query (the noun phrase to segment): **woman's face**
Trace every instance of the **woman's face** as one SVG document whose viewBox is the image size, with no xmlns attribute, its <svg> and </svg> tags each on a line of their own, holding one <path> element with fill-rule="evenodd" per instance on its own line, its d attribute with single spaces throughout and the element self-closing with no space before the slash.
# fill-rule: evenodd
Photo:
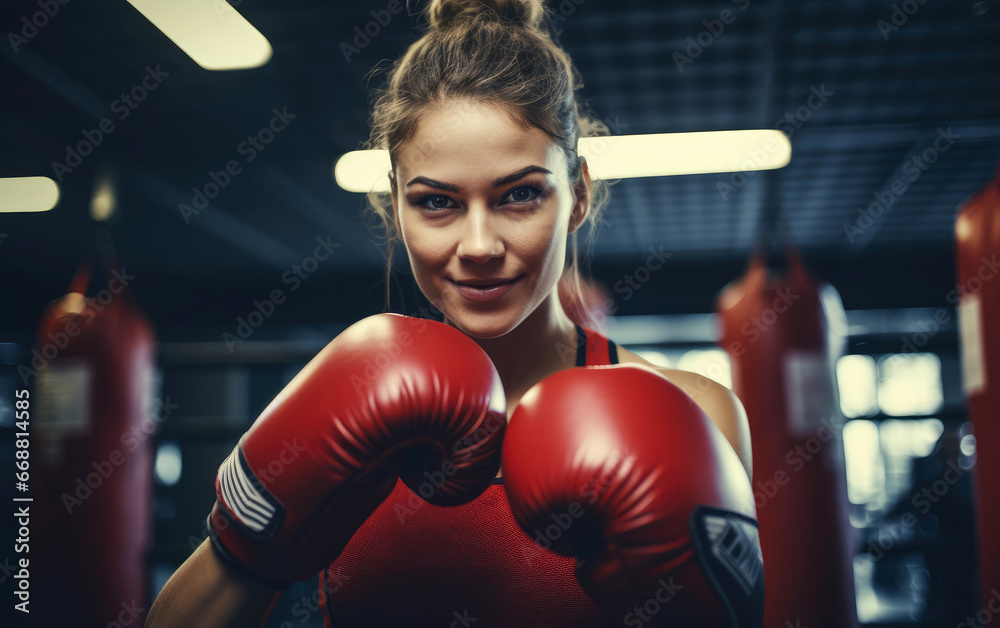
<svg viewBox="0 0 1000 628">
<path fill-rule="evenodd" d="M 563 271 L 567 236 L 581 225 L 589 205 L 589 180 L 584 163 L 583 177 L 576 188 L 569 182 L 566 153 L 541 129 L 521 127 L 504 110 L 468 102 L 456 102 L 431 109 L 423 116 L 413 137 L 398 152 L 392 198 L 394 217 L 405 244 L 414 276 L 422 292 L 455 326 L 470 336 L 486 339 L 502 336 L 518 326 L 547 299 L 558 299 L 554 288 Z"/>
</svg>

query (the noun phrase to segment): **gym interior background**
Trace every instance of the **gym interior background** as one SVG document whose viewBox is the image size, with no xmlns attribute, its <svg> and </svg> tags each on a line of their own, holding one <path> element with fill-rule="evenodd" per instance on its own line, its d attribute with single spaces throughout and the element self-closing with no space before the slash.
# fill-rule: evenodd
<svg viewBox="0 0 1000 628">
<path fill-rule="evenodd" d="M 955 223 L 958 208 L 992 179 L 1000 154 L 1000 7 L 987 0 L 842 0 L 640 1 L 561 0 L 548 23 L 581 71 L 583 99 L 614 135 L 777 128 L 791 138 L 792 161 L 782 170 L 625 179 L 613 184 L 609 209 L 593 246 L 592 275 L 614 304 L 604 333 L 653 361 L 703 373 L 731 387 L 730 358 L 719 345 L 718 294 L 744 273 L 755 246 L 771 243 L 771 264 L 781 267 L 781 246 L 794 244 L 811 276 L 836 288 L 846 311 L 847 347 L 835 365 L 843 445 L 841 472 L 847 491 L 854 597 L 859 623 L 868 626 L 953 626 L 980 611 L 973 475 L 979 453 L 966 407 L 961 368 Z M 94 262 L 88 296 L 110 287 L 115 268 L 155 333 L 156 393 L 135 446 L 151 451 L 150 499 L 132 502 L 148 511 L 148 548 L 142 555 L 146 606 L 204 535 L 217 467 L 263 408 L 313 355 L 348 325 L 385 307 L 385 257 L 364 213 L 364 197 L 337 187 L 333 163 L 367 139 L 368 85 L 378 85 L 377 70 L 414 40 L 419 24 L 398 2 L 331 3 L 321 0 L 215 2 L 220 19 L 236 10 L 266 37 L 274 53 L 266 64 L 249 70 L 211 71 L 201 67 L 130 4 L 11 0 L 1 6 L 0 177 L 47 176 L 59 182 L 59 204 L 42 213 L 1 213 L 0 418 L 5 499 L 14 496 L 15 390 L 37 388 L 32 351 L 43 346 L 38 324 L 46 305 L 65 294 L 85 258 Z M 312 581 L 285 594 L 269 625 L 322 625 Z M 409 277 L 405 255 L 396 254 L 391 311 L 415 315 L 426 305 Z M 782 488 L 774 477 L 755 477 L 758 507 Z M 14 558 L 7 521 L 0 558 Z M 6 566 L 0 578 L 15 587 L 14 571 Z M 949 468 L 956 483 L 933 484 Z"/>
</svg>

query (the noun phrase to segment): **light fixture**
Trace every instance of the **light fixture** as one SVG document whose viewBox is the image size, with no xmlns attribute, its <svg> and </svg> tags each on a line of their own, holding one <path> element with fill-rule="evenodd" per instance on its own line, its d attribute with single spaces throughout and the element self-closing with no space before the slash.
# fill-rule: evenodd
<svg viewBox="0 0 1000 628">
<path fill-rule="evenodd" d="M 114 176 L 109 172 L 104 172 L 97 180 L 91 200 L 91 216 L 95 221 L 102 222 L 106 222 L 114 215 L 117 210 L 117 198 L 115 180 Z"/>
<path fill-rule="evenodd" d="M 787 136 L 779 130 L 747 130 L 612 136 L 580 138 L 577 152 L 586 158 L 592 176 L 606 180 L 658 176 L 758 171 L 782 168 L 790 162 L 791 146 Z M 387 175 L 391 167 L 386 150 L 350 151 L 339 158 L 334 169 L 334 176 L 339 186 L 350 192 L 385 192 L 389 190 Z"/>
<path fill-rule="evenodd" d="M 0 178 L 0 212 L 39 212 L 48 211 L 55 207 L 59 199 L 59 189 L 57 183 L 48 177 L 35 176 L 31 177 Z"/>
<path fill-rule="evenodd" d="M 266 38 L 227 2 L 223 0 L 129 0 L 127 1 L 205 70 L 219 70 L 247 69 L 262 66 L 271 58 L 272 49 Z"/>
</svg>

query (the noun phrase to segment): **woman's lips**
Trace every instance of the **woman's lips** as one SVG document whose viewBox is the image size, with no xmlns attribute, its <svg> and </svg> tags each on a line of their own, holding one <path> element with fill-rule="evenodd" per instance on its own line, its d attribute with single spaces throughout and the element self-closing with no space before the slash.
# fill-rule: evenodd
<svg viewBox="0 0 1000 628">
<path fill-rule="evenodd" d="M 510 291 L 520 280 L 522 276 L 519 276 L 513 280 L 504 283 L 489 285 L 476 286 L 458 283 L 453 281 L 461 295 L 470 300 L 478 302 L 486 302 L 498 300 Z"/>
</svg>

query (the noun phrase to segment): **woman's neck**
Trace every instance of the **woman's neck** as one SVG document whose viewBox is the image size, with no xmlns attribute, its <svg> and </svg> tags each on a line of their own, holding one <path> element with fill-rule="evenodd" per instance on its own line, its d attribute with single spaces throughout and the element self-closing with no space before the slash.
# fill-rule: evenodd
<svg viewBox="0 0 1000 628">
<path fill-rule="evenodd" d="M 508 398 L 518 398 L 540 380 L 558 371 L 575 366 L 578 345 L 577 334 L 574 324 L 565 313 L 554 294 L 540 304 L 520 325 L 506 335 L 491 339 L 473 338 L 491 358 L 499 374 Z"/>
</svg>

